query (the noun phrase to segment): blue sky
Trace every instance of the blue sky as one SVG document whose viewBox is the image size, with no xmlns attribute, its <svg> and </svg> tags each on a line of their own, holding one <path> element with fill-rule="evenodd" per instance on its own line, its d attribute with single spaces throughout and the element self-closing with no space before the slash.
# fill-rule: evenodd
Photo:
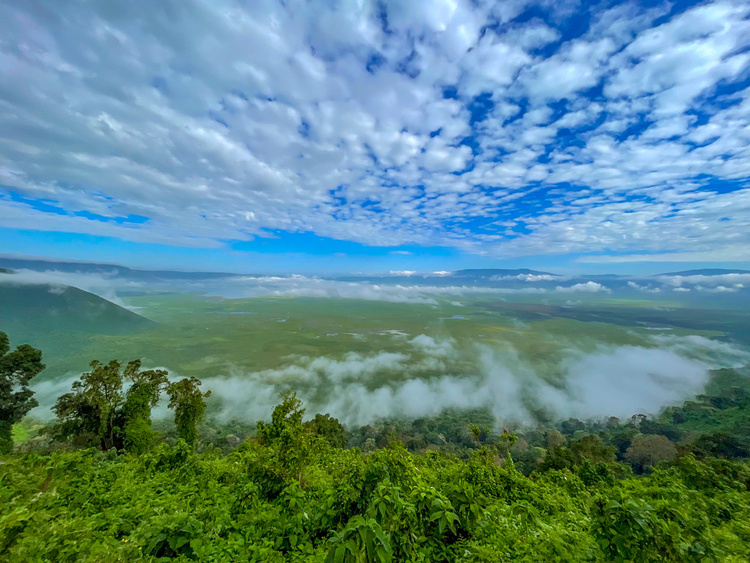
<svg viewBox="0 0 750 563">
<path fill-rule="evenodd" d="M 0 11 L 0 253 L 113 262 L 142 267 L 271 272 L 426 271 L 478 267 L 529 267 L 569 273 L 577 271 L 650 273 L 686 267 L 750 267 L 750 5 L 746 2 L 599 2 L 445 0 L 386 2 L 127 2 L 86 1 L 74 4 L 51 1 L 3 4 Z"/>
</svg>

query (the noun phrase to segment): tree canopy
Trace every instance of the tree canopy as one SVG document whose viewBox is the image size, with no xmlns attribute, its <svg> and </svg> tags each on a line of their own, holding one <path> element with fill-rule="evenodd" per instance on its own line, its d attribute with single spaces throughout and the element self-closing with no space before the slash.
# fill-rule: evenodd
<svg viewBox="0 0 750 563">
<path fill-rule="evenodd" d="M 45 367 L 42 361 L 42 352 L 24 343 L 11 352 L 10 342 L 6 333 L 0 331 L 0 454 L 10 452 L 12 448 L 12 426 L 18 422 L 32 409 L 38 405 L 29 386 L 30 380 L 40 373 Z"/>
<path fill-rule="evenodd" d="M 58 419 L 42 433 L 53 441 L 21 446 L 0 461 L 0 561 L 210 561 L 356 563 L 364 562 L 631 561 L 750 561 L 750 469 L 746 428 L 750 422 L 750 381 L 717 373 L 721 386 L 710 383 L 705 394 L 654 417 L 637 415 L 625 420 L 566 420 L 550 426 L 500 428 L 487 410 L 452 410 L 414 420 L 385 419 L 349 431 L 330 414 L 309 416 L 295 392 L 285 392 L 269 418 L 254 426 L 207 417 L 207 396 L 195 377 L 170 383 L 164 370 L 144 370 L 138 360 L 127 363 L 95 363 L 54 406 Z M 41 364 L 39 351 L 24 349 L 27 354 L 9 363 L 16 382 L 12 392 L 22 389 Z M 165 392 L 174 411 L 174 425 L 152 428 L 151 412 Z M 34 404 L 27 392 L 24 405 Z"/>
</svg>

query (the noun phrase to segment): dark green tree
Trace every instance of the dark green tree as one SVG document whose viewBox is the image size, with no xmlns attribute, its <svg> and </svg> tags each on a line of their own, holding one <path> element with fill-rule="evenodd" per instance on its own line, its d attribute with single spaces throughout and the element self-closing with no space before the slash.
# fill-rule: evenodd
<svg viewBox="0 0 750 563">
<path fill-rule="evenodd" d="M 185 440 L 190 446 L 194 446 L 198 435 L 198 425 L 205 413 L 206 407 L 205 398 L 210 397 L 210 391 L 202 393 L 199 388 L 201 381 L 194 376 L 171 384 L 167 388 L 167 392 L 170 398 L 169 408 L 175 409 L 175 423 L 179 437 Z"/>
<path fill-rule="evenodd" d="M 90 364 L 91 371 L 83 374 L 79 380 L 73 383 L 72 392 L 59 397 L 54 408 L 58 420 L 52 432 L 58 439 L 74 441 L 75 445 L 100 447 L 103 451 L 112 448 L 129 450 L 139 453 L 147 449 L 152 440 L 150 411 L 158 401 L 161 391 L 166 384 L 167 372 L 162 370 L 141 371 L 141 360 L 133 360 L 123 369 L 121 362 L 114 360 L 106 364 L 95 361 Z M 122 389 L 127 379 L 132 383 L 126 392 Z"/>
<path fill-rule="evenodd" d="M 137 360 L 129 363 L 124 372 L 124 377 L 130 380 L 132 384 L 128 390 L 121 411 L 123 420 L 122 425 L 124 436 L 124 446 L 126 450 L 139 454 L 148 450 L 154 438 L 151 421 L 151 409 L 158 403 L 162 389 L 167 385 L 167 372 L 163 370 L 154 370 L 140 371 L 141 361 Z"/>
<path fill-rule="evenodd" d="M 97 444 L 103 451 L 115 447 L 122 447 L 120 429 L 117 425 L 119 410 L 124 400 L 123 387 L 123 378 L 121 373 L 122 363 L 114 360 L 106 364 L 96 361 L 90 362 L 91 371 L 83 374 L 79 380 L 73 383 L 71 392 L 59 397 L 54 408 L 58 421 L 54 431 L 58 439 L 71 439 L 78 445 L 92 446 Z"/>
<path fill-rule="evenodd" d="M 309 430 L 313 433 L 326 439 L 333 447 L 344 448 L 347 444 L 347 434 L 345 428 L 336 418 L 332 417 L 328 414 L 316 414 L 314 419 L 304 423 L 305 428 Z"/>
<path fill-rule="evenodd" d="M 6 333 L 0 331 L 0 455 L 10 452 L 12 448 L 12 426 L 18 422 L 33 408 L 39 404 L 33 397 L 33 391 L 28 387 L 30 380 L 44 369 L 41 351 L 27 344 L 21 345 L 11 352 L 9 339 Z"/>
<path fill-rule="evenodd" d="M 712 457 L 717 457 L 730 459 L 735 458 L 745 458 L 750 457 L 750 440 L 745 436 L 734 436 L 725 432 L 713 432 L 699 437 L 691 446 L 692 452 L 699 458 Z"/>
<path fill-rule="evenodd" d="M 654 466 L 663 461 L 671 461 L 677 456 L 677 448 L 667 437 L 659 435 L 650 435 L 638 434 L 633 439 L 630 446 L 626 452 L 625 458 L 632 466 L 637 473 L 641 473 L 646 467 Z"/>
<path fill-rule="evenodd" d="M 294 392 L 288 391 L 281 395 L 282 402 L 274 408 L 271 423 L 259 421 L 257 425 L 257 435 L 261 443 L 268 448 L 270 455 L 267 464 L 270 490 L 279 485 L 293 479 L 300 483 L 302 482 L 302 472 L 313 453 L 314 434 L 302 422 L 305 411 L 302 407 L 302 403 Z"/>
<path fill-rule="evenodd" d="M 600 436 L 596 435 L 587 435 L 582 438 L 571 442 L 570 449 L 576 456 L 578 463 L 582 463 L 585 458 L 592 463 L 606 463 L 615 461 L 615 447 L 605 445 Z"/>
</svg>

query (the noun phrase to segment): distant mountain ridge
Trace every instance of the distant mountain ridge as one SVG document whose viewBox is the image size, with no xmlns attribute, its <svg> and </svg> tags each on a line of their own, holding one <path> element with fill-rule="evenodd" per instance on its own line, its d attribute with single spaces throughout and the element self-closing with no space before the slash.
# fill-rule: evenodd
<svg viewBox="0 0 750 563">
<path fill-rule="evenodd" d="M 229 278 L 250 275 L 238 273 L 170 270 L 150 270 L 131 268 L 115 264 L 48 260 L 0 256 L 0 273 L 11 274 L 13 270 L 54 271 L 69 273 L 95 274 L 111 277 L 119 277 L 142 281 L 157 280 L 199 280 Z M 709 269 L 698 269 L 649 275 L 591 274 L 578 274 L 565 276 L 550 272 L 524 268 L 510 269 L 488 268 L 459 269 L 448 274 L 435 275 L 425 272 L 406 275 L 354 275 L 332 276 L 332 279 L 352 281 L 384 278 L 391 279 L 432 279 L 489 280 L 494 277 L 537 276 L 552 276 L 556 278 L 598 280 L 612 280 L 643 279 L 662 276 L 691 276 L 702 275 L 707 276 L 731 274 L 750 274 L 750 270 L 713 268 Z"/>
<path fill-rule="evenodd" d="M 723 269 L 715 268 L 713 269 L 699 269 L 659 274 L 656 276 L 684 276 L 682 277 L 699 275 L 710 276 L 732 274 L 750 274 L 750 270 L 732 269 Z"/>
<path fill-rule="evenodd" d="M 42 272 L 47 271 L 56 271 L 68 273 L 98 274 L 108 276 L 142 280 L 155 279 L 198 279 L 232 277 L 242 274 L 219 272 L 190 272 L 174 270 L 145 270 L 130 268 L 114 264 L 109 264 L 86 262 L 76 262 L 18 258 L 0 257 L 0 270 L 29 270 Z"/>
<path fill-rule="evenodd" d="M 560 277 L 559 275 L 548 272 L 522 268 L 520 269 L 465 269 L 456 271 L 451 274 L 451 277 L 458 278 L 467 278 L 476 277 L 480 278 L 498 276 L 536 275 L 540 275 Z"/>
</svg>

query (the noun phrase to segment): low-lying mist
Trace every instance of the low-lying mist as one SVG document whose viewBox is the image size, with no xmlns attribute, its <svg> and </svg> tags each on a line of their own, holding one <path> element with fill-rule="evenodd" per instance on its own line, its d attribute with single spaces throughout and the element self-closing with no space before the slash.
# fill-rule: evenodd
<svg viewBox="0 0 750 563">
<path fill-rule="evenodd" d="M 523 274 L 476 279 L 453 278 L 449 275 L 413 278 L 398 278 L 378 277 L 356 280 L 301 275 L 275 276 L 235 275 L 179 278 L 155 276 L 147 280 L 117 276 L 115 271 L 98 273 L 18 270 L 14 274 L 2 276 L 0 281 L 16 283 L 70 285 L 98 295 L 122 306 L 122 294 L 175 293 L 194 293 L 227 298 L 286 297 L 334 298 L 430 305 L 436 305 L 439 299 L 479 296 L 535 296 L 562 297 L 568 294 L 636 297 L 645 298 L 665 298 L 690 302 L 700 293 L 704 297 L 712 295 L 746 293 L 750 274 L 732 274 L 681 276 L 677 275 L 600 280 L 588 279 L 584 276 L 574 278 L 561 276 Z"/>
<path fill-rule="evenodd" d="M 655 335 L 646 339 L 642 345 L 589 344 L 585 350 L 566 342 L 558 342 L 561 348 L 554 364 L 535 362 L 524 356 L 508 342 L 484 343 L 460 343 L 452 338 L 437 338 L 422 334 L 415 337 L 395 334 L 398 351 L 382 350 L 367 354 L 349 352 L 340 357 L 290 357 L 285 364 L 275 369 L 252 372 L 233 369 L 224 376 L 203 379 L 204 388 L 212 391 L 209 413 L 221 421 L 238 420 L 249 422 L 268 418 L 283 391 L 294 388 L 306 405 L 308 414 L 325 411 L 350 426 L 367 424 L 379 418 L 394 417 L 409 418 L 437 414 L 444 409 L 487 407 L 501 423 L 512 422 L 526 424 L 565 418 L 593 419 L 611 416 L 627 417 L 637 413 L 654 414 L 667 405 L 677 404 L 701 392 L 708 380 L 710 369 L 745 366 L 750 360 L 750 352 L 731 344 L 696 336 Z M 41 381 L 33 387 L 40 406 L 31 413 L 34 418 L 49 419 L 52 415 L 50 409 L 58 396 L 69 391 L 76 376 L 52 381 Z M 170 416 L 166 408 L 158 407 L 153 416 Z M 169 378 L 178 380 L 181 376 L 173 371 Z"/>
<path fill-rule="evenodd" d="M 700 337 L 655 336 L 644 346 L 597 345 L 593 352 L 572 348 L 564 349 L 562 362 L 543 373 L 509 344 L 474 344 L 461 351 L 453 340 L 436 340 L 424 334 L 410 340 L 412 353 L 382 351 L 368 355 L 350 353 L 341 358 L 300 358 L 278 369 L 249 373 L 237 372 L 205 381 L 205 386 L 213 391 L 217 417 L 223 420 L 252 420 L 268 418 L 282 390 L 295 389 L 307 405 L 308 413 L 327 412 L 349 425 L 363 425 L 382 417 L 416 417 L 436 414 L 445 409 L 487 407 L 502 422 L 533 423 L 543 419 L 626 417 L 636 413 L 655 413 L 665 406 L 678 403 L 701 392 L 708 380 L 709 370 L 721 367 L 740 367 L 750 361 L 750 353 L 734 346 Z"/>
</svg>

